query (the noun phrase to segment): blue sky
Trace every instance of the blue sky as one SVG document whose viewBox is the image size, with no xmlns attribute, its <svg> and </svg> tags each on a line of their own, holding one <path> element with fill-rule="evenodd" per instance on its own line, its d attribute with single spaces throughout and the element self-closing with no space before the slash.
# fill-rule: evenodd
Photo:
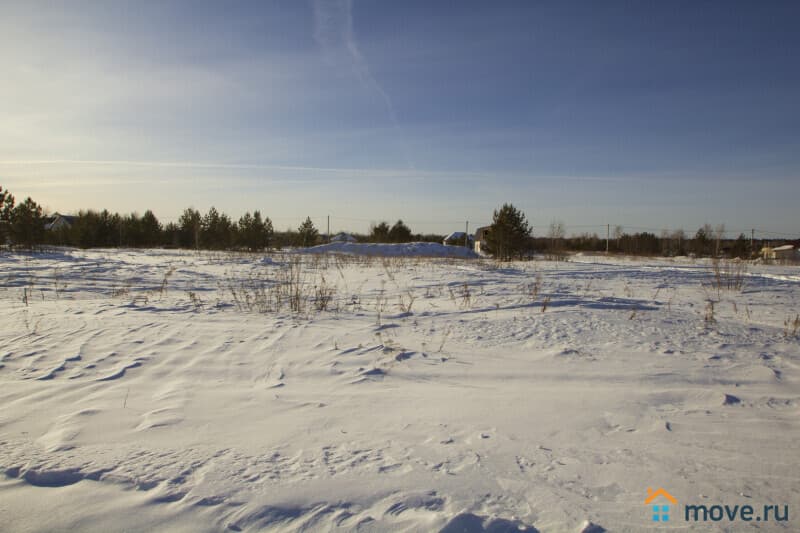
<svg viewBox="0 0 800 533">
<path fill-rule="evenodd" d="M 683 228 L 692 233 L 705 222 L 730 228 L 800 233 L 797 199 L 800 195 L 800 6 L 795 2 L 480 2 L 288 1 L 265 2 L 3 2 L 0 12 L 0 184 L 20 197 L 30 195 L 55 212 L 91 208 L 141 212 L 149 208 L 168 221 L 190 205 L 204 210 L 212 205 L 233 215 L 259 208 L 281 228 L 295 226 L 308 214 L 320 224 L 331 214 L 333 229 L 365 230 L 371 221 L 405 219 L 415 231 L 446 232 L 489 222 L 493 208 L 510 201 L 524 210 L 540 235 L 554 218 L 564 222 L 569 232 L 602 231 L 605 223 L 631 228 Z"/>
</svg>

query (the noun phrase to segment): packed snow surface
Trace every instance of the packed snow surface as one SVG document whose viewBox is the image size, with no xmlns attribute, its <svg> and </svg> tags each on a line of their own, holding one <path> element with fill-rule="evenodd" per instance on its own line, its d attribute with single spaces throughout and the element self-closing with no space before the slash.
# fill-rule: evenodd
<svg viewBox="0 0 800 533">
<path fill-rule="evenodd" d="M 471 249 L 461 246 L 452 246 L 429 242 L 418 242 L 394 244 L 342 242 L 333 242 L 328 244 L 298 250 L 299 252 L 317 254 L 332 253 L 354 255 L 392 257 L 426 257 L 475 258 L 479 256 Z"/>
<path fill-rule="evenodd" d="M 268 255 L 115 250 L 0 255 L 0 529 L 11 531 L 579 531 L 589 522 L 611 531 L 644 531 L 652 526 L 646 488 L 666 488 L 680 503 L 790 505 L 790 523 L 758 523 L 758 531 L 796 531 L 800 526 L 800 341 L 793 321 L 800 309 L 800 281 L 796 267 L 746 265 L 738 288 L 718 288 L 713 268 L 703 261 L 636 260 L 581 256 L 569 262 L 535 261 L 500 265 L 483 260 L 284 254 Z M 756 526 L 724 522 L 703 524 L 706 530 L 728 531 Z M 689 528 L 676 515 L 670 528 Z"/>
</svg>

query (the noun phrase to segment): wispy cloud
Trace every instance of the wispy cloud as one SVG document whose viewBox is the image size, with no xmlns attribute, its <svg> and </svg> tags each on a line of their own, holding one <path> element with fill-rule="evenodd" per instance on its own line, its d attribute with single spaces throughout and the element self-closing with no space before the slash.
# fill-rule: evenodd
<svg viewBox="0 0 800 533">
<path fill-rule="evenodd" d="M 353 4 L 352 0 L 314 0 L 313 8 L 314 20 L 314 37 L 330 63 L 337 65 L 343 62 L 349 67 L 363 86 L 377 94 L 383 100 L 389 117 L 394 126 L 398 125 L 397 115 L 391 97 L 371 73 L 368 63 L 361 52 L 354 33 L 352 11 Z"/>
<path fill-rule="evenodd" d="M 645 177 L 652 180 L 673 181 L 680 178 L 693 179 L 693 176 L 660 175 L 651 173 L 608 175 L 587 175 L 547 174 L 495 172 L 491 173 L 470 171 L 461 169 L 444 170 L 385 168 L 323 167 L 317 166 L 283 165 L 260 163 L 239 163 L 188 161 L 108 160 L 68 159 L 0 159 L 0 167 L 113 167 L 117 170 L 125 168 L 208 170 L 233 171 L 224 173 L 230 177 L 267 179 L 272 178 L 280 180 L 290 177 L 297 182 L 305 181 L 311 183 L 319 182 L 326 175 L 336 176 L 337 180 L 348 179 L 353 180 L 364 179 L 371 180 L 380 179 L 431 180 L 471 182 L 479 180 L 485 183 L 492 183 L 496 180 L 520 183 L 536 180 L 537 184 L 562 182 L 566 181 L 618 183 L 636 181 Z M 190 175 L 196 180 L 199 176 Z M 275 173 L 268 176 L 263 173 Z M 251 172 L 258 173 L 254 177 Z"/>
<path fill-rule="evenodd" d="M 357 168 L 262 164 L 258 163 L 238 163 L 178 161 L 116 160 L 64 159 L 0 159 L 0 167 L 113 167 L 117 169 L 126 167 L 160 169 L 221 170 L 246 172 L 251 171 L 269 171 L 290 174 L 301 174 L 336 175 L 338 180 L 344 177 L 370 179 L 394 179 L 398 178 L 409 179 L 427 179 L 432 178 L 465 180 L 478 179 L 490 179 L 494 175 L 460 170 L 455 171 L 408 169 L 396 168 Z"/>
</svg>

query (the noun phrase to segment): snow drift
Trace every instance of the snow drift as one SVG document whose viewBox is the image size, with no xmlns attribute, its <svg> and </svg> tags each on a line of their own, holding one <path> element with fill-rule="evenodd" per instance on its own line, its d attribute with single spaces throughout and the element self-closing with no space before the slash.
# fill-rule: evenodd
<svg viewBox="0 0 800 533">
<path fill-rule="evenodd" d="M 298 253 L 306 253 L 317 254 L 332 253 L 352 255 L 396 257 L 433 257 L 456 258 L 475 258 L 479 257 L 475 252 L 464 247 L 454 246 L 447 246 L 439 243 L 423 242 L 418 242 L 395 244 L 373 243 L 336 242 L 299 250 Z"/>
</svg>

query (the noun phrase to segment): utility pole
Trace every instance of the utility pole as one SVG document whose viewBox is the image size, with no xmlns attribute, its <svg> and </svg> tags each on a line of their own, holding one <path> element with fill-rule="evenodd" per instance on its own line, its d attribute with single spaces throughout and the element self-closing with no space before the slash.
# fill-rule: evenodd
<svg viewBox="0 0 800 533">
<path fill-rule="evenodd" d="M 754 231 L 755 231 L 752 227 L 751 229 L 751 254 L 750 252 L 751 259 L 754 255 Z"/>
<path fill-rule="evenodd" d="M 330 215 L 328 215 L 327 218 L 327 242 L 330 243 Z"/>
<path fill-rule="evenodd" d="M 610 253 L 609 252 L 609 248 L 610 230 L 610 224 L 607 224 L 607 229 L 606 248 L 606 254 Z"/>
<path fill-rule="evenodd" d="M 465 247 L 468 248 L 469 248 L 469 221 L 466 221 L 465 230 Z"/>
</svg>

